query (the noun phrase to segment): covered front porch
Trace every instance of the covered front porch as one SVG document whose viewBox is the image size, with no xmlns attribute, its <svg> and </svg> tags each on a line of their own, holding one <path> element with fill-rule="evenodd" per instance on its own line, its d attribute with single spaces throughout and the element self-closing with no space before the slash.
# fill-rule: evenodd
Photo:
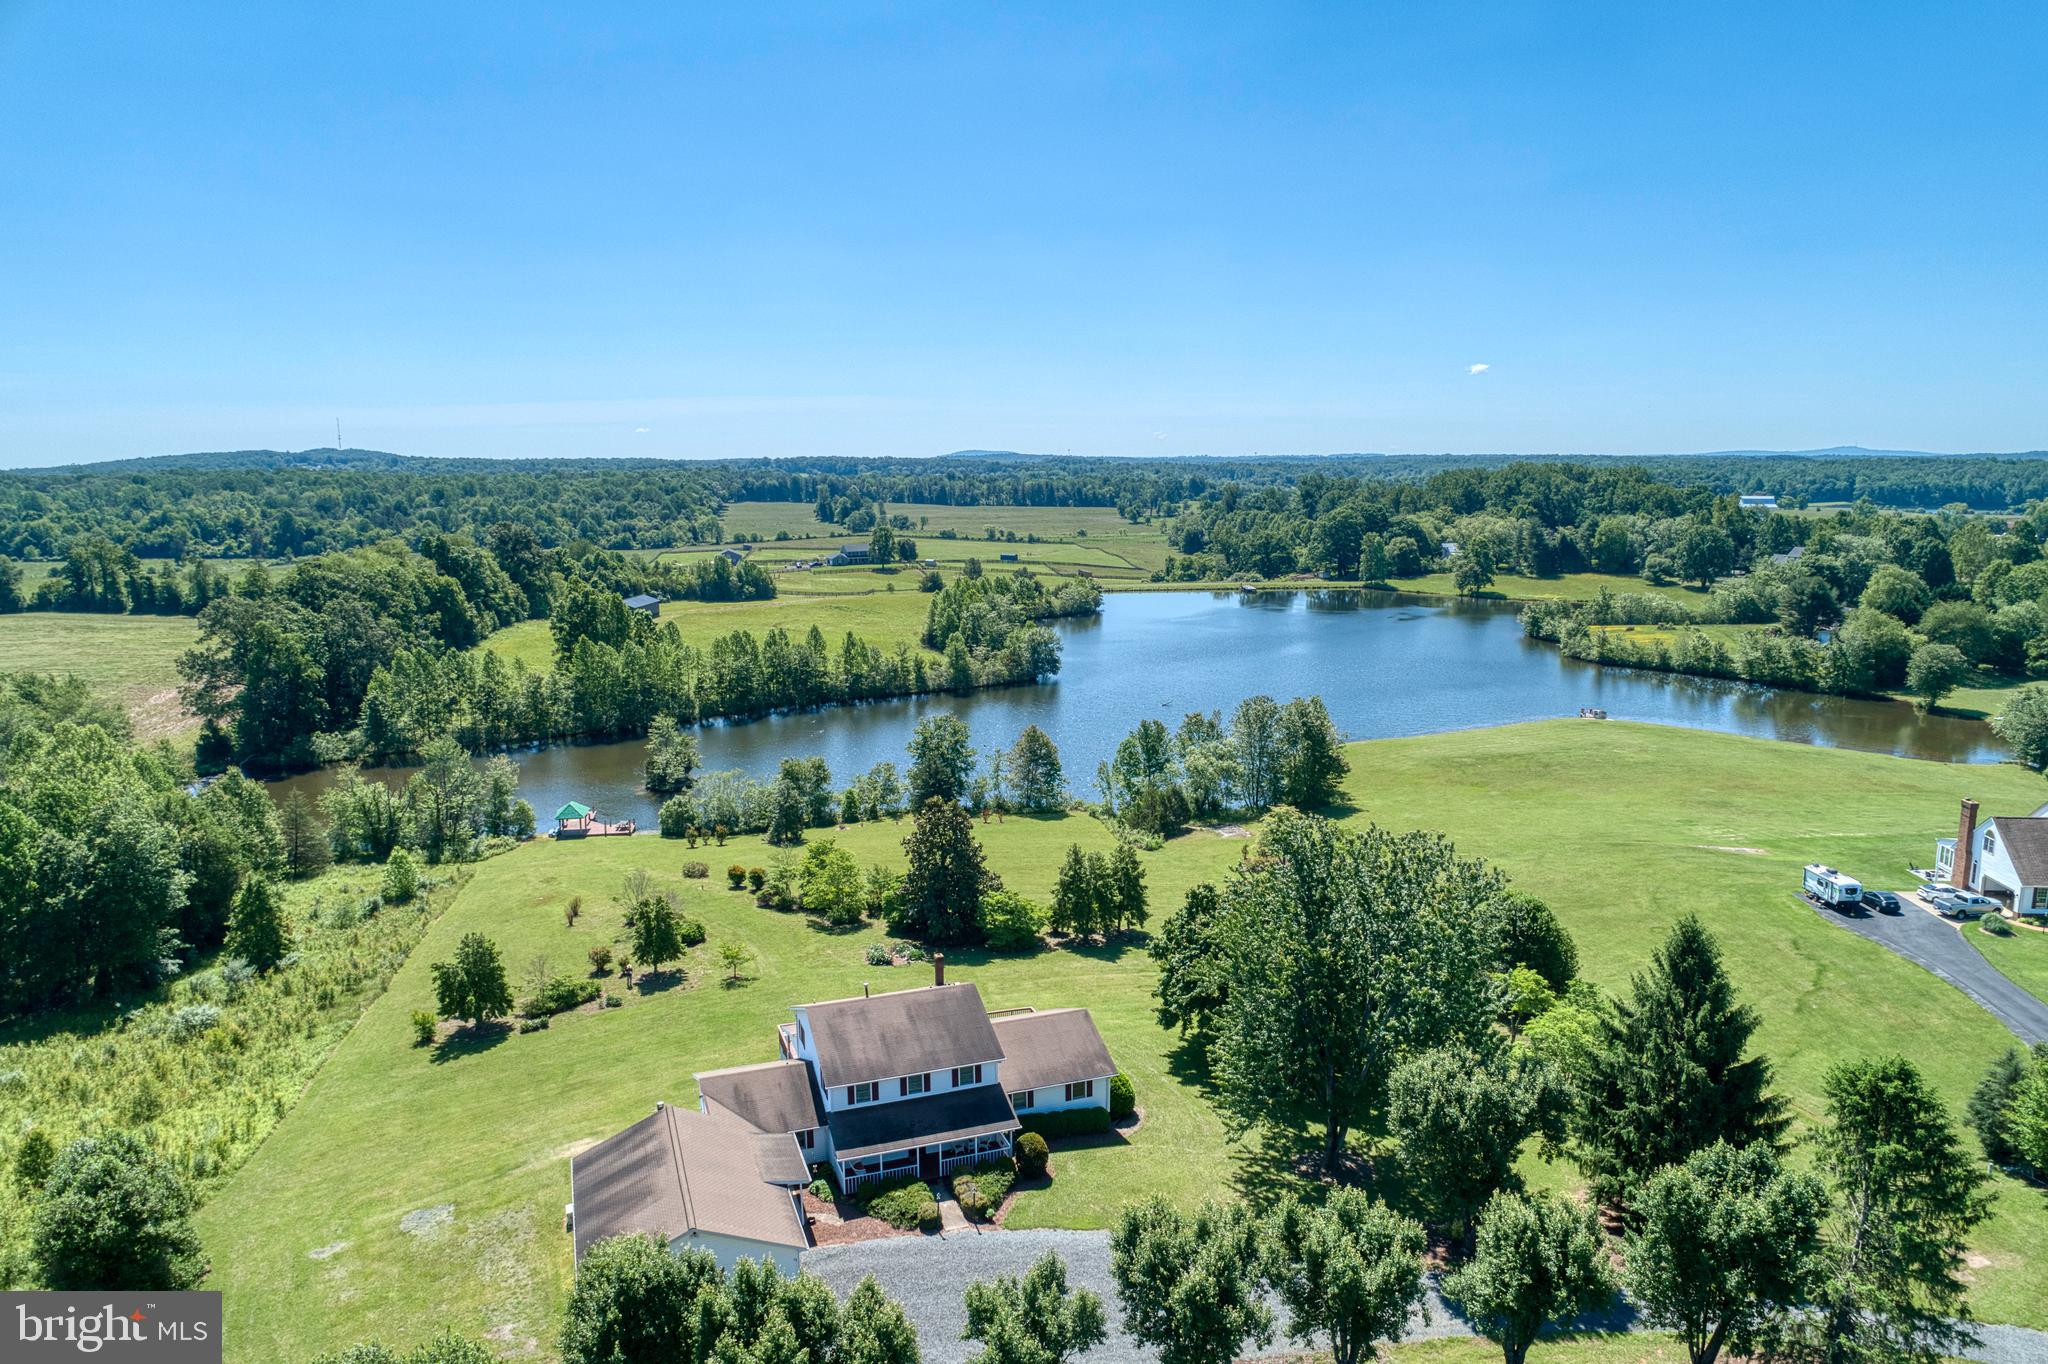
<svg viewBox="0 0 2048 1364">
<path fill-rule="evenodd" d="M 1000 1131 L 837 1161 L 838 1184 L 842 1193 L 850 1194 L 867 1185 L 911 1174 L 930 1181 L 945 1179 L 958 1172 L 992 1160 L 1009 1158 L 1012 1152 L 1012 1132 Z"/>
</svg>

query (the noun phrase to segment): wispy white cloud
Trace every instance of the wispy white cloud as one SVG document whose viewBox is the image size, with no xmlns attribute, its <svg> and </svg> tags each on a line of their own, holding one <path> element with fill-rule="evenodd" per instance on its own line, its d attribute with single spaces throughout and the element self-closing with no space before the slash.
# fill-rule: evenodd
<svg viewBox="0 0 2048 1364">
<path fill-rule="evenodd" d="M 1468 374 L 1475 375 L 1488 371 L 1491 367 L 1488 363 L 1474 363 L 1468 366 Z"/>
<path fill-rule="evenodd" d="M 636 426 L 634 429 L 634 434 L 644 434 L 649 432 L 650 428 L 643 426 Z"/>
</svg>

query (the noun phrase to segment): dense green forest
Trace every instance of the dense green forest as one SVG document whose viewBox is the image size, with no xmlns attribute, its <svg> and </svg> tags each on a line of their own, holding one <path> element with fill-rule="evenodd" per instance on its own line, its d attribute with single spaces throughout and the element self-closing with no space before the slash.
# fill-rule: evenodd
<svg viewBox="0 0 2048 1364">
<path fill-rule="evenodd" d="M 1986 510 L 2011 509 L 2048 495 L 2048 460 L 2035 455 L 1890 458 L 1839 456 L 1668 456 L 1651 459 L 1337 455 L 1320 457 L 1145 460 L 978 454 L 926 459 L 792 459 L 752 461 L 560 460 L 440 460 L 331 449 L 293 454 L 257 451 L 0 473 L 0 553 L 15 559 L 60 559 L 77 539 L 95 534 L 141 558 L 306 556 L 434 531 L 480 537 L 494 524 L 517 521 L 548 547 L 660 548 L 720 541 L 719 509 L 730 500 L 816 503 L 831 522 L 877 502 L 1116 508 L 1133 517 L 1167 516 L 1243 488 L 1291 487 L 1323 475 L 1415 486 L 1513 465 L 1561 467 L 1624 478 L 1637 467 L 1659 482 L 1713 492 L 1772 491 L 1788 505 L 1867 499 L 1883 507 L 1928 509 L 1955 502 Z"/>
</svg>

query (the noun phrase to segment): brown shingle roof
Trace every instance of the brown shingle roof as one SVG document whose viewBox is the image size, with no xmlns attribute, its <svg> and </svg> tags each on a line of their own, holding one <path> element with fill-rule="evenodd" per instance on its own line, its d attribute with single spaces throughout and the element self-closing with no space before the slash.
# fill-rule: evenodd
<svg viewBox="0 0 2048 1364">
<path fill-rule="evenodd" d="M 998 1060 L 1003 1054 L 976 987 L 966 982 L 807 1005 L 805 1009 L 824 1085 L 829 1088 Z"/>
<path fill-rule="evenodd" d="M 700 1094 L 711 1103 L 739 1117 L 766 1133 L 792 1133 L 825 1126 L 824 1107 L 808 1066 L 800 1060 L 784 1060 L 696 1074 Z"/>
<path fill-rule="evenodd" d="M 597 1240 L 628 1233 L 652 1233 L 666 1242 L 701 1231 L 802 1248 L 809 1243 L 788 1189 L 769 1180 L 787 1180 L 793 1168 L 801 1172 L 794 1183 L 806 1178 L 801 1153 L 787 1134 L 768 1138 L 737 1118 L 676 1108 L 671 1104 L 575 1157 L 571 1164 L 575 1254 L 579 1259 Z M 790 1149 L 780 1157 L 764 1143 L 771 1140 Z"/>
<path fill-rule="evenodd" d="M 998 1085 L 983 1084 L 909 1100 L 882 1102 L 833 1112 L 828 1119 L 836 1157 L 842 1160 L 1016 1129 L 1019 1125 L 1004 1093 Z"/>
<path fill-rule="evenodd" d="M 1006 1016 L 993 1020 L 993 1028 L 1003 1049 L 1002 1088 L 1013 1093 L 1085 1079 L 1099 1078 L 1116 1074 L 1115 1067 L 1088 1010 L 1081 1008 L 1061 1008 Z"/>
<path fill-rule="evenodd" d="M 2022 881 L 2029 886 L 2048 884 L 2048 818 L 2029 817 L 2025 818 L 1999 817 L 1990 821 L 2004 845 L 2004 850 Z M 2020 887 L 2012 887 L 2015 894 Z"/>
</svg>

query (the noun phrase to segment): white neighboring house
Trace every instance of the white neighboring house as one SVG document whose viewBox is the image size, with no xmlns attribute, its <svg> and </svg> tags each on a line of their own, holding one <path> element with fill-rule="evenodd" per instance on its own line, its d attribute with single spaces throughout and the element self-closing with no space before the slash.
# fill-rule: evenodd
<svg viewBox="0 0 2048 1364">
<path fill-rule="evenodd" d="M 2023 817 L 1996 817 L 1979 823 L 1977 802 L 1965 798 L 1961 803 L 1957 837 L 1937 840 L 1935 867 L 1939 879 L 1998 901 L 2007 909 L 2022 916 L 2048 916 L 2048 804 Z"/>
<path fill-rule="evenodd" d="M 1739 494 L 1739 506 L 1743 508 L 1775 509 L 1777 505 L 1775 495 L 1763 493 Z"/>
<path fill-rule="evenodd" d="M 576 1256 L 609 1235 L 652 1231 L 677 1250 L 706 1246 L 727 1266 L 740 1258 L 772 1258 L 792 1275 L 808 1237 L 796 1195 L 817 1165 L 830 1166 L 842 1191 L 903 1173 L 936 1180 L 983 1161 L 1009 1156 L 1021 1114 L 1107 1106 L 1115 1067 L 1087 1009 L 1013 1010 L 991 1015 L 972 983 L 945 984 L 943 956 L 935 956 L 933 986 L 794 1006 L 795 1019 L 777 1028 L 781 1060 L 696 1074 L 701 1112 L 658 1105 L 655 1114 L 573 1158 L 572 1209 Z"/>
</svg>

